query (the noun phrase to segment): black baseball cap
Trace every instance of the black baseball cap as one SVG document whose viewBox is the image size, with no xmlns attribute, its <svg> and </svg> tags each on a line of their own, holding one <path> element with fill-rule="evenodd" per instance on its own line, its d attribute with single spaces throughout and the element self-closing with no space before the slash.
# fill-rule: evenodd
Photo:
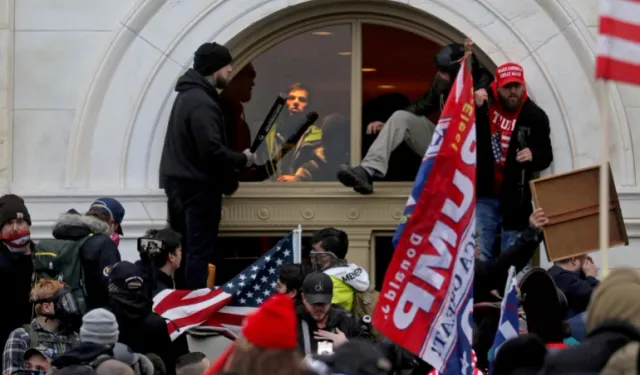
<svg viewBox="0 0 640 375">
<path fill-rule="evenodd" d="M 313 272 L 306 277 L 303 283 L 302 291 L 305 299 L 309 304 L 327 303 L 331 303 L 333 294 L 333 283 L 330 277 L 324 273 L 320 272 Z"/>
<path fill-rule="evenodd" d="M 145 275 L 141 268 L 135 264 L 127 261 L 121 261 L 110 267 L 105 268 L 104 274 L 108 276 L 110 283 L 115 285 L 120 289 L 125 291 L 128 290 L 138 290 L 143 287 Z"/>
</svg>

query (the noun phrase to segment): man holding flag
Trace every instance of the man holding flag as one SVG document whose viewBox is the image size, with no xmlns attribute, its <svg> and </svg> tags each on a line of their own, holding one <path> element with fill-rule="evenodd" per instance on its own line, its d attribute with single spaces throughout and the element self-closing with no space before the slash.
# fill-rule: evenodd
<svg viewBox="0 0 640 375">
<path fill-rule="evenodd" d="M 404 226 L 399 226 L 395 254 L 388 268 L 373 319 L 374 326 L 394 342 L 406 348 L 434 367 L 440 374 L 473 374 L 471 342 L 473 297 L 472 292 L 475 245 L 475 190 L 476 170 L 475 107 L 472 76 L 468 62 L 471 42 L 467 41 L 465 56 L 418 174 L 406 208 L 413 211 Z"/>
</svg>

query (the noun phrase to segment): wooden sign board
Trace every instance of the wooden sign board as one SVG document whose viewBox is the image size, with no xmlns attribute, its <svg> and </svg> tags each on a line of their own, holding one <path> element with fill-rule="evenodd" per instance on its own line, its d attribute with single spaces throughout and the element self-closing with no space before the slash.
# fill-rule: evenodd
<svg viewBox="0 0 640 375">
<path fill-rule="evenodd" d="M 564 173 L 529 181 L 535 206 L 543 209 L 550 222 L 543 230 L 547 255 L 550 262 L 570 257 L 594 252 L 600 250 L 599 237 L 599 176 L 600 166 L 593 166 Z M 610 187 L 609 218 L 609 248 L 628 244 L 628 238 L 622 215 L 613 177 L 610 171 L 609 183 Z"/>
</svg>

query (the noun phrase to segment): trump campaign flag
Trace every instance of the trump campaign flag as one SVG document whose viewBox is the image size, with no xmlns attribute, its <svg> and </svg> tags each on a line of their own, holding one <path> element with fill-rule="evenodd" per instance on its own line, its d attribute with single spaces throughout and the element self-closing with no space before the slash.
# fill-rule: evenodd
<svg viewBox="0 0 640 375">
<path fill-rule="evenodd" d="M 415 186 L 422 186 L 409 202 L 415 197 L 415 206 L 403 229 L 387 272 L 373 318 L 373 324 L 384 335 L 412 352 L 434 367 L 440 374 L 473 374 L 471 342 L 473 297 L 472 293 L 474 260 L 476 155 L 475 108 L 472 76 L 467 59 L 463 61 L 416 180 Z"/>
<path fill-rule="evenodd" d="M 231 337 L 236 337 L 240 330 L 244 317 L 255 309 L 275 291 L 278 274 L 278 269 L 281 265 L 289 263 L 299 263 L 301 258 L 300 248 L 301 230 L 298 229 L 281 240 L 269 251 L 226 284 L 213 288 L 207 288 L 190 291 L 186 290 L 164 290 L 154 297 L 154 303 L 153 310 L 167 320 L 170 337 L 174 340 L 187 330 L 197 327 L 201 330 L 216 331 Z"/>
<path fill-rule="evenodd" d="M 640 0 L 601 0 L 599 30 L 596 65 L 596 78 L 607 79 L 640 85 Z"/>
<path fill-rule="evenodd" d="M 494 342 L 489 352 L 490 368 L 489 374 L 493 374 L 492 364 L 500 348 L 506 341 L 519 335 L 519 306 L 516 286 L 517 284 L 515 267 L 511 266 L 509 271 L 503 299 L 501 305 L 501 311 L 498 329 L 495 336 Z"/>
</svg>

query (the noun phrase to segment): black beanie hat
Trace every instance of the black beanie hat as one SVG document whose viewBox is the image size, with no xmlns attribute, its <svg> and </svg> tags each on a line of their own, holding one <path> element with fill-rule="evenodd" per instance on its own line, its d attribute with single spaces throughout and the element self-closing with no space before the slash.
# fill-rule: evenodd
<svg viewBox="0 0 640 375">
<path fill-rule="evenodd" d="M 5 224 L 11 220 L 16 219 L 23 219 L 30 225 L 32 224 L 31 220 L 30 215 L 26 207 L 22 198 L 16 195 L 12 194 L 8 194 L 0 197 L 0 228 L 2 228 Z"/>
<path fill-rule="evenodd" d="M 193 68 L 199 73 L 204 76 L 208 76 L 231 63 L 232 57 L 227 47 L 215 43 L 204 43 L 197 49 L 194 55 L 194 61 Z"/>
</svg>

